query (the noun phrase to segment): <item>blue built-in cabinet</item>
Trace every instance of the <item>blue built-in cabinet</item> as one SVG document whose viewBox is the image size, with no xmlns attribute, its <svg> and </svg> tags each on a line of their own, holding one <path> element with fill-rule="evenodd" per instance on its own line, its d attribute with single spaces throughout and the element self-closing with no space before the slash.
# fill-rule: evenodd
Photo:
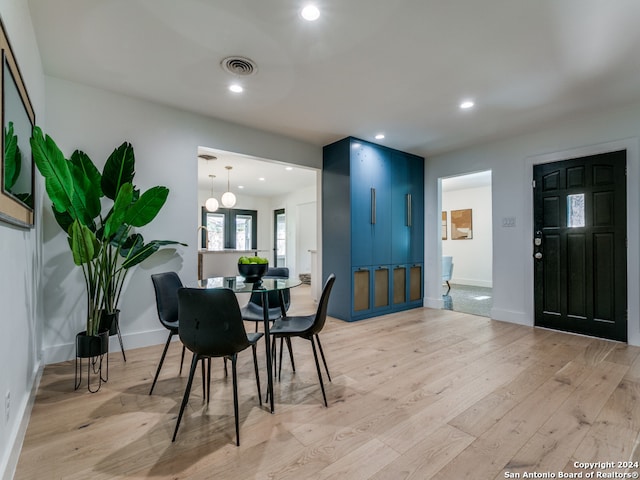
<svg viewBox="0 0 640 480">
<path fill-rule="evenodd" d="M 424 222 L 424 158 L 354 138 L 349 137 L 324 147 L 323 152 L 322 192 L 322 271 L 326 278 L 331 272 L 337 275 L 329 306 L 329 315 L 348 321 L 358 320 L 391 312 L 422 306 L 423 290 Z"/>
</svg>

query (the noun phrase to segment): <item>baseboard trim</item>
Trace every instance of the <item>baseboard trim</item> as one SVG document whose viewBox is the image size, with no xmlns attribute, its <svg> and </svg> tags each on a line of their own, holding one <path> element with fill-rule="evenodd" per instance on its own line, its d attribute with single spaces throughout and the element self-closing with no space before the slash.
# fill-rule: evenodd
<svg viewBox="0 0 640 480">
<path fill-rule="evenodd" d="M 424 307 L 436 309 L 442 309 L 444 305 L 444 301 L 443 301 L 442 297 L 436 298 L 429 298 L 425 297 L 423 301 L 423 303 Z"/>
<path fill-rule="evenodd" d="M 132 333 L 122 335 L 125 350 L 130 349 L 146 347 L 165 343 L 169 333 L 166 329 L 160 328 L 160 329 L 142 332 Z M 64 344 L 46 347 L 43 352 L 44 364 L 46 365 L 71 360 L 75 358 L 75 343 Z M 112 354 L 120 354 L 120 346 L 116 335 L 110 337 L 109 352 Z M 178 337 L 174 336 L 174 340 L 178 341 Z"/>
<path fill-rule="evenodd" d="M 452 278 L 450 281 L 451 284 L 455 284 L 463 286 L 472 286 L 488 288 L 494 288 L 491 280 L 468 279 L 460 278 Z"/>
<path fill-rule="evenodd" d="M 492 308 L 490 314 L 492 319 L 521 325 L 533 327 L 533 320 L 530 316 L 523 312 L 512 311 L 501 309 L 496 308 Z"/>
<path fill-rule="evenodd" d="M 14 477 L 27 429 L 30 421 L 30 417 L 44 369 L 44 365 L 42 361 L 38 361 L 36 367 L 33 372 L 33 379 L 30 391 L 24 400 L 19 406 L 18 411 L 20 420 L 15 422 L 15 426 L 9 437 L 8 447 L 0 465 L 0 471 L 4 480 L 10 480 Z"/>
</svg>

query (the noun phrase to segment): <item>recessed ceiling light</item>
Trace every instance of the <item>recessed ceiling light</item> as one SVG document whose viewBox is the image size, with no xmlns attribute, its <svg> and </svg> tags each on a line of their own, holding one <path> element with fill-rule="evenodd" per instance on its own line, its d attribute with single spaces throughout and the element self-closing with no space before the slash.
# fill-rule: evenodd
<svg viewBox="0 0 640 480">
<path fill-rule="evenodd" d="M 285 167 L 285 170 L 290 171 L 294 170 L 293 169 L 293 167 Z"/>
<path fill-rule="evenodd" d="M 265 181 L 265 178 L 263 177 L 259 177 L 258 180 L 261 181 Z"/>
<path fill-rule="evenodd" d="M 243 92 L 243 88 L 241 85 L 237 84 L 233 84 L 229 86 L 229 90 L 232 92 L 237 93 L 241 93 Z"/>
<path fill-rule="evenodd" d="M 239 190 L 240 189 L 244 189 L 244 186 L 242 185 L 238 185 Z"/>
<path fill-rule="evenodd" d="M 375 134 L 375 139 L 380 140 L 385 138 L 385 135 L 383 134 L 377 134 L 376 136 Z"/>
<path fill-rule="evenodd" d="M 301 11 L 301 14 L 302 18 L 308 21 L 314 21 L 318 19 L 320 15 L 320 11 L 319 10 L 315 5 L 311 4 L 308 4 L 310 5 L 306 5 Z"/>
<path fill-rule="evenodd" d="M 475 104 L 474 101 L 470 100 L 464 100 L 466 101 L 462 101 L 459 106 L 460 109 L 469 109 L 473 107 L 474 107 Z"/>
</svg>

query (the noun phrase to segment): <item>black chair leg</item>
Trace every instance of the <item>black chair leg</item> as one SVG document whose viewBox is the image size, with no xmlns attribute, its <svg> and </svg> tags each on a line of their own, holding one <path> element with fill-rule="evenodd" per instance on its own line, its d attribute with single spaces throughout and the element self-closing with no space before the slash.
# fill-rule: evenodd
<svg viewBox="0 0 640 480">
<path fill-rule="evenodd" d="M 449 281 L 447 279 L 446 283 L 448 288 L 446 294 L 444 295 L 448 295 L 451 288 Z"/>
<path fill-rule="evenodd" d="M 119 321 L 117 319 L 118 317 L 116 316 L 116 328 L 117 334 L 123 357 L 124 362 L 126 362 L 126 357 L 123 342 L 119 325 Z"/>
<path fill-rule="evenodd" d="M 286 341 L 289 352 L 290 359 L 292 367 L 292 370 L 295 374 L 296 368 L 295 370 L 295 365 L 292 348 L 291 339 L 290 337 L 286 337 L 285 340 Z"/>
<path fill-rule="evenodd" d="M 275 379 L 275 375 L 277 363 L 276 361 L 277 353 L 276 337 L 275 334 L 272 338 L 272 351 L 271 349 L 272 357 L 272 370 L 273 376 Z"/>
<path fill-rule="evenodd" d="M 276 336 L 272 334 L 271 339 L 271 346 L 272 368 L 272 376 L 275 380 L 276 373 L 276 369 L 277 365 L 276 360 Z M 268 402 L 270 399 L 270 393 L 268 388 L 268 390 L 265 398 L 265 402 Z"/>
<path fill-rule="evenodd" d="M 283 353 L 283 342 L 286 342 L 292 367 L 292 370 L 295 374 L 295 363 L 292 350 L 291 338 L 287 336 L 281 336 L 279 361 L 278 372 L 278 379 L 280 382 L 281 378 L 282 361 Z M 275 360 L 274 362 L 274 370 L 275 368 Z M 274 360 L 275 358 L 275 351 L 274 353 Z M 275 346 L 275 340 L 274 342 L 274 348 Z"/>
<path fill-rule="evenodd" d="M 179 375 L 181 375 L 183 367 L 184 360 L 186 348 L 183 344 L 182 348 L 181 361 L 180 366 Z"/>
<path fill-rule="evenodd" d="M 201 359 L 202 371 L 202 383 L 203 397 L 203 401 L 206 401 L 206 383 L 205 379 L 206 375 L 205 369 L 206 371 L 205 359 L 203 358 Z"/>
<path fill-rule="evenodd" d="M 155 386 L 162 366 L 168 349 L 169 345 L 174 334 L 170 333 L 167 340 L 160 360 L 151 388 L 149 392 L 150 396 L 153 392 Z"/>
<path fill-rule="evenodd" d="M 258 365 L 257 358 L 257 348 L 256 343 L 252 344 L 252 349 L 256 379 L 258 393 L 258 397 L 260 406 L 262 406 L 261 391 L 261 390 Z"/>
<path fill-rule="evenodd" d="M 325 407 L 328 407 L 325 391 L 322 376 L 320 367 L 317 354 L 315 343 L 313 336 L 309 338 L 312 344 L 313 351 L 316 367 L 319 380 L 323 396 L 324 402 Z"/>
<path fill-rule="evenodd" d="M 210 356 L 207 360 L 207 368 L 208 366 L 207 373 L 207 396 L 206 394 L 207 404 L 208 404 L 210 399 L 211 379 L 211 360 Z"/>
<path fill-rule="evenodd" d="M 283 345 L 284 337 L 280 337 L 280 347 L 278 375 L 278 381 L 282 380 L 281 379 L 282 360 L 283 354 Z"/>
<path fill-rule="evenodd" d="M 188 382 L 186 387 L 178 417 L 172 440 L 174 443 L 176 438 L 178 429 L 187 403 L 188 403 L 189 396 L 192 385 L 194 375 L 198 360 L 198 355 L 194 353 L 193 356 L 189 376 Z"/>
<path fill-rule="evenodd" d="M 239 418 L 238 414 L 239 410 L 238 403 L 237 375 L 237 370 L 236 366 L 237 354 L 234 353 L 231 357 L 232 365 L 233 388 L 234 404 L 235 427 L 236 429 L 236 443 L 238 447 L 240 445 L 239 432 Z"/>
<path fill-rule="evenodd" d="M 323 362 L 327 375 L 328 379 L 330 382 L 332 381 L 329 372 L 327 364 L 323 350 L 320 341 L 318 334 L 316 334 L 315 337 L 318 344 L 318 346 Z"/>
<path fill-rule="evenodd" d="M 225 357 L 224 360 L 224 366 L 225 378 L 228 377 L 227 362 L 227 357 Z"/>
</svg>

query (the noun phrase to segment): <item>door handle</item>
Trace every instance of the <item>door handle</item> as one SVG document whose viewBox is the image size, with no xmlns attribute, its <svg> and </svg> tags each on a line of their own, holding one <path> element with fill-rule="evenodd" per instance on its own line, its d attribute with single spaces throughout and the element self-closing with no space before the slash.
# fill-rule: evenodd
<svg viewBox="0 0 640 480">
<path fill-rule="evenodd" d="M 376 190 L 375 188 L 371 188 L 371 224 L 375 224 L 376 222 Z"/>
<path fill-rule="evenodd" d="M 542 259 L 543 257 L 542 253 L 541 252 L 537 252 L 534 254 L 534 258 L 538 260 Z"/>
<path fill-rule="evenodd" d="M 410 227 L 412 226 L 412 198 L 411 194 L 407 194 L 406 196 L 407 204 L 407 226 Z"/>
</svg>

